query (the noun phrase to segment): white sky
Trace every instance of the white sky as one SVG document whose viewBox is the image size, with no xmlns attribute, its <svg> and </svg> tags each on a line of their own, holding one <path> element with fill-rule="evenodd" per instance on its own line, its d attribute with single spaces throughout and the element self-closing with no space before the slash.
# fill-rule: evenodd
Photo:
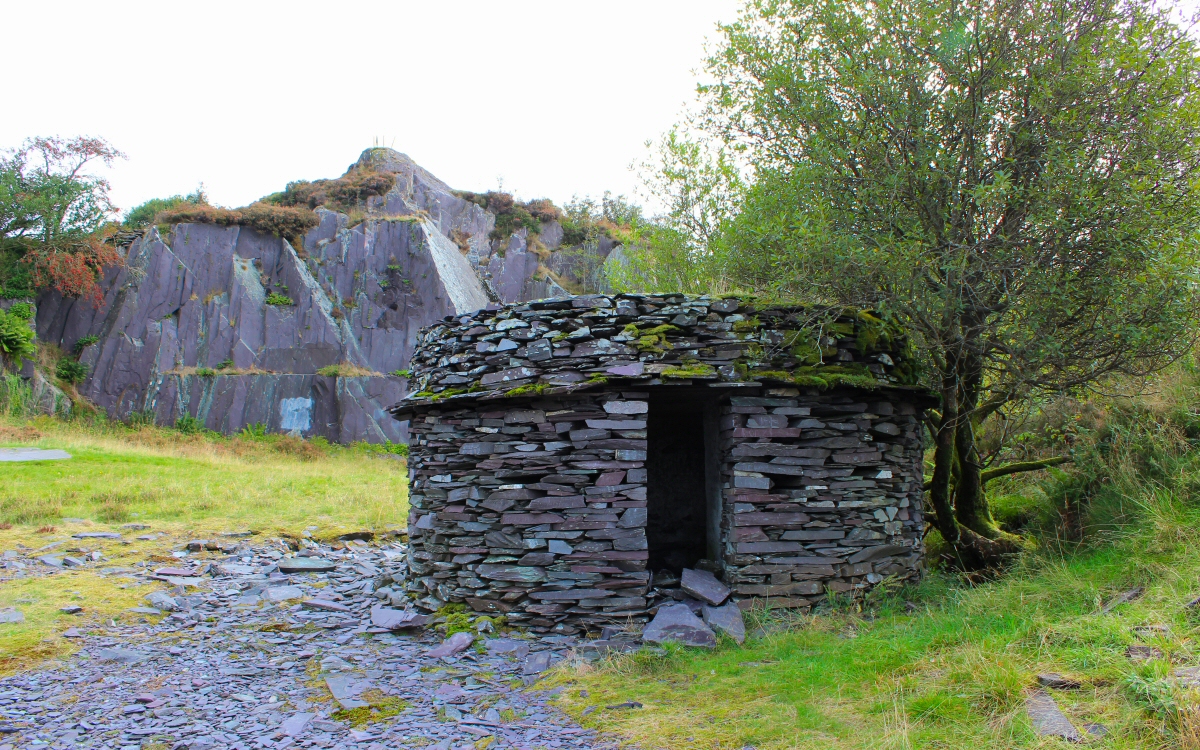
<svg viewBox="0 0 1200 750">
<path fill-rule="evenodd" d="M 598 196 L 605 190 L 633 195 L 639 183 L 629 164 L 646 156 L 644 142 L 666 131 L 692 100 L 706 38 L 715 39 L 715 23 L 736 18 L 737 0 L 534 0 L 346 2 L 64 2 L 8 0 L 0 5 L 0 27 L 22 32 L 5 34 L 5 59 L 26 69 L 0 120 L 0 148 L 11 148 L 33 135 L 92 135 L 105 138 L 129 156 L 108 173 L 117 205 L 126 210 L 146 199 L 190 192 L 203 182 L 213 203 L 235 207 L 282 188 L 290 180 L 339 176 L 376 139 L 403 152 L 457 189 L 487 190 L 499 184 L 523 198 L 549 197 L 561 204 L 576 194 Z"/>
</svg>

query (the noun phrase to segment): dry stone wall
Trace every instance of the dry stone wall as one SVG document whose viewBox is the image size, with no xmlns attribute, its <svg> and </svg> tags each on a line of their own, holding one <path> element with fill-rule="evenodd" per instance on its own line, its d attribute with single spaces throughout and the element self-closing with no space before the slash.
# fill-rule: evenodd
<svg viewBox="0 0 1200 750">
<path fill-rule="evenodd" d="M 746 300 L 668 295 L 593 295 L 496 307 L 456 317 L 422 331 L 411 365 L 417 390 L 391 410 L 397 418 L 410 420 L 410 589 L 428 609 L 455 601 L 544 630 L 563 632 L 651 615 L 663 602 L 683 598 L 676 578 L 649 570 L 648 460 L 653 452 L 646 424 L 658 393 L 696 401 L 696 408 L 715 410 L 717 558 L 705 562 L 730 586 L 743 607 L 763 597 L 777 605 L 803 608 L 831 594 L 860 590 L 889 578 L 916 579 L 921 572 L 921 445 L 918 419 L 928 395 L 907 383 L 913 372 L 902 333 L 865 314 L 809 308 L 764 308 Z"/>
</svg>

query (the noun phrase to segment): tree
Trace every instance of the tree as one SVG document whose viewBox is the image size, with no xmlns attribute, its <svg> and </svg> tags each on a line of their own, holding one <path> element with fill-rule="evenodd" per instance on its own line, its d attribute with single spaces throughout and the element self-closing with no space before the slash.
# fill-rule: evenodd
<svg viewBox="0 0 1200 750">
<path fill-rule="evenodd" d="M 0 279 L 6 286 L 22 288 L 53 286 L 68 296 L 88 296 L 98 303 L 99 293 L 96 281 L 104 267 L 118 263 L 120 259 L 115 249 L 104 242 L 104 235 L 116 210 L 109 198 L 110 185 L 106 180 L 87 171 L 88 167 L 98 161 L 107 165 L 124 155 L 101 139 L 80 137 L 69 139 L 40 137 L 27 140 L 22 146 L 0 157 L 0 250 L 8 261 L 0 264 L 7 272 L 8 279 Z"/>
<path fill-rule="evenodd" d="M 158 214 L 162 212 L 186 207 L 210 205 L 204 188 L 201 184 L 196 191 L 187 195 L 176 195 L 165 198 L 159 198 L 151 199 L 130 210 L 123 219 L 122 224 L 126 228 L 134 230 L 144 229 L 150 225 Z"/>
<path fill-rule="evenodd" d="M 927 359 L 930 385 L 941 395 L 941 408 L 929 416 L 935 456 L 929 489 L 933 523 L 967 563 L 992 560 L 1013 543 L 992 521 L 983 487 L 990 476 L 1038 466 L 1002 467 L 981 454 L 975 435 L 986 420 L 1000 419 L 1024 398 L 1088 387 L 1115 373 L 1143 374 L 1161 367 L 1190 346 L 1199 305 L 1196 240 L 1200 222 L 1200 73 L 1196 45 L 1171 18 L 1176 9 L 1145 0 L 930 0 L 750 0 L 707 63 L 714 82 L 701 87 L 703 131 L 727 152 L 740 153 L 752 169 L 751 183 L 704 250 L 721 260 L 714 283 L 746 287 L 784 298 L 869 307 L 907 326 Z"/>
</svg>

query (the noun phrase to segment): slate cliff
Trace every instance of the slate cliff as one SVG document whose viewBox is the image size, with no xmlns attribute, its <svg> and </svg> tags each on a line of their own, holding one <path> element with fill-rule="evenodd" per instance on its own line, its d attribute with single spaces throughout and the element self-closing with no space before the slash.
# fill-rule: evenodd
<svg viewBox="0 0 1200 750">
<path fill-rule="evenodd" d="M 117 418 L 141 412 L 160 424 L 174 424 L 185 415 L 227 435 L 252 425 L 339 441 L 405 441 L 408 429 L 384 411 L 405 395 L 405 378 L 394 373 L 407 367 L 419 329 L 445 317 L 472 312 L 490 304 L 565 295 L 547 271 L 557 263 L 560 278 L 575 279 L 579 268 L 595 267 L 611 249 L 612 242 L 555 258 L 563 231 L 553 221 L 532 239 L 524 228 L 506 238 L 493 238 L 496 216 L 463 197 L 404 155 L 389 149 L 368 149 L 351 169 L 364 168 L 395 175 L 395 186 L 384 195 L 370 197 L 353 227 L 349 215 L 317 207 L 319 222 L 295 248 L 289 241 L 248 227 L 193 223 L 148 229 L 123 249 L 126 263 L 106 276 L 101 307 L 49 291 L 37 300 L 38 336 L 71 352 L 82 341 L 81 359 L 91 370 L 79 393 Z"/>
</svg>

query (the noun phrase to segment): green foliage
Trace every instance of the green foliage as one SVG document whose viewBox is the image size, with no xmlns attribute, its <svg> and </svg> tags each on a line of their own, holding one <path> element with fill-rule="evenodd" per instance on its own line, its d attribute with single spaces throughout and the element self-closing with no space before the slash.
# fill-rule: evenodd
<svg viewBox="0 0 1200 750">
<path fill-rule="evenodd" d="M 205 432 L 206 430 L 202 421 L 190 415 L 185 414 L 177 418 L 174 426 L 177 431 L 186 435 L 199 434 Z"/>
<path fill-rule="evenodd" d="M 272 292 L 265 298 L 265 304 L 276 306 L 287 306 L 294 305 L 294 301 L 289 297 L 283 294 L 276 292 Z"/>
<path fill-rule="evenodd" d="M 156 217 L 160 214 L 169 211 L 190 206 L 210 206 L 202 185 L 193 193 L 186 195 L 176 195 L 166 198 L 159 198 L 151 199 L 130 210 L 126 215 L 122 223 L 126 227 L 130 229 L 145 229 L 155 222 Z"/>
<path fill-rule="evenodd" d="M 232 359 L 226 359 L 221 361 L 216 367 L 217 370 L 224 370 L 229 369 L 234 367 L 234 363 Z"/>
<path fill-rule="evenodd" d="M 68 358 L 63 358 L 58 361 L 55 371 L 56 376 L 61 380 L 68 383 L 75 384 L 83 381 L 88 375 L 89 368 L 87 364 Z"/>
<path fill-rule="evenodd" d="M 630 263 L 711 266 L 712 292 L 727 286 L 755 289 L 769 297 L 873 310 L 857 327 L 860 351 L 886 346 L 892 321 L 907 330 L 942 398 L 931 498 L 939 527 L 950 543 L 959 544 L 960 525 L 987 539 L 1000 540 L 978 480 L 990 457 L 979 455 L 974 435 L 986 422 L 1036 396 L 1080 389 L 1111 375 L 1153 372 L 1187 349 L 1200 308 L 1200 94 L 1193 84 L 1200 72 L 1196 41 L 1172 19 L 1176 9 L 1145 0 L 1116 3 L 999 5 L 982 1 L 856 4 L 838 0 L 749 0 L 739 20 L 722 28 L 723 39 L 707 63 L 712 83 L 700 87 L 704 108 L 693 122 L 701 140 L 690 141 L 678 130 L 663 141 L 661 177 L 684 253 L 647 244 Z M 731 153 L 753 168 L 748 182 L 728 166 Z M 910 358 L 899 375 L 912 382 L 923 370 Z"/>
<path fill-rule="evenodd" d="M 338 377 L 341 373 L 341 367 L 337 364 L 333 364 L 318 369 L 316 374 L 328 377 Z"/>
<path fill-rule="evenodd" d="M 0 373 L 0 415 L 19 418 L 31 416 L 37 411 L 30 384 L 17 374 L 4 375 Z"/>
<path fill-rule="evenodd" d="M 32 319 L 34 315 L 34 311 L 33 304 L 22 302 L 10 305 L 7 311 L 10 316 L 16 317 L 22 320 L 28 321 Z"/>
<path fill-rule="evenodd" d="M 0 310 L 0 355 L 3 359 L 13 362 L 19 362 L 21 357 L 32 357 L 36 353 L 35 334 L 25 318 Z"/>
<path fill-rule="evenodd" d="M 255 423 L 244 426 L 238 435 L 244 439 L 255 440 L 265 438 L 267 434 L 267 426 L 262 423 Z"/>
<path fill-rule="evenodd" d="M 216 375 L 216 371 L 214 369 L 205 367 L 200 367 L 195 370 L 195 375 L 201 377 L 212 377 Z"/>
<path fill-rule="evenodd" d="M 716 370 L 711 366 L 707 364 L 699 362 L 686 362 L 677 367 L 668 367 L 661 374 L 662 379 L 683 379 L 713 377 L 716 375 Z"/>
<path fill-rule="evenodd" d="M 580 198 L 576 197 L 564 206 L 559 219 L 563 230 L 562 246 L 584 245 L 593 243 L 604 237 L 621 243 L 630 239 L 645 221 L 641 207 L 631 202 L 623 195 L 614 196 L 606 190 L 599 203 L 590 197 Z"/>
<path fill-rule="evenodd" d="M 395 455 L 405 457 L 409 456 L 409 445 L 402 443 L 394 443 L 388 440 L 381 444 L 375 443 L 369 443 L 361 441 L 353 444 L 354 447 L 367 453 Z"/>
<path fill-rule="evenodd" d="M 512 234 L 522 229 L 526 230 L 531 234 L 539 233 L 543 223 L 560 219 L 561 213 L 548 199 L 539 199 L 521 203 L 517 202 L 511 194 L 497 191 L 491 191 L 484 193 L 473 193 L 465 191 L 455 191 L 455 195 L 488 210 L 496 217 L 495 226 L 488 236 L 493 240 L 505 240 Z"/>
<path fill-rule="evenodd" d="M 403 369 L 399 370 L 396 370 L 391 373 L 391 375 L 396 377 L 403 378 L 407 379 L 412 377 L 412 370 L 408 369 Z"/>
<path fill-rule="evenodd" d="M 105 268 L 121 261 L 118 253 L 104 240 L 111 231 L 109 220 L 116 210 L 109 199 L 109 182 L 88 172 L 89 166 L 97 161 L 107 165 L 124 155 L 99 138 L 72 138 L 29 138 L 19 148 L 0 154 L 0 289 L 6 298 L 28 297 L 37 288 L 53 287 L 67 296 L 89 297 L 97 305 L 100 299 L 96 280 Z"/>
<path fill-rule="evenodd" d="M 86 335 L 77 340 L 73 348 L 74 352 L 78 355 L 88 346 L 95 344 L 99 341 L 99 337 L 95 335 Z"/>
</svg>

